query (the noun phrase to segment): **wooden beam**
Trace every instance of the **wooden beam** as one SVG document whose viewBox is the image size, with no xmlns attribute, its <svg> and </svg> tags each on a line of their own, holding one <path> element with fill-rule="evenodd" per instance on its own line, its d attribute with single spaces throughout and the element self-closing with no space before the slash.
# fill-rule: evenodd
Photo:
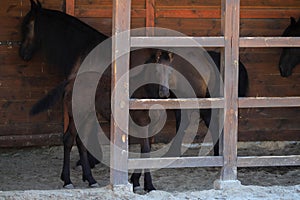
<svg viewBox="0 0 300 200">
<path fill-rule="evenodd" d="M 129 159 L 128 162 L 128 168 L 131 169 L 142 169 L 149 168 L 147 169 L 167 168 L 173 168 L 194 167 L 219 167 L 223 165 L 223 157 L 221 156 L 202 156 L 197 157 L 185 157 L 155 158 L 147 158 Z"/>
<path fill-rule="evenodd" d="M 178 99 L 131 99 L 129 103 L 129 108 L 132 109 L 139 109 L 143 110 L 146 109 L 150 109 L 154 105 L 160 105 L 164 107 L 164 109 L 176 109 L 181 108 L 181 109 L 208 108 L 223 108 L 224 103 L 224 99 L 222 98 L 198 98 L 200 99 L 193 98 L 183 99 L 185 98 L 182 98 Z M 196 108 L 195 105 L 199 105 Z"/>
<path fill-rule="evenodd" d="M 254 167 L 273 166 L 300 166 L 300 155 L 292 155 L 288 156 L 256 156 L 242 157 L 238 157 L 237 160 L 238 167 Z"/>
<path fill-rule="evenodd" d="M 238 46 L 243 47 L 300 47 L 300 37 L 241 37 L 239 40 L 240 45 Z"/>
<path fill-rule="evenodd" d="M 74 16 L 75 12 L 75 0 L 66 0 L 66 13 L 70 15 Z"/>
<path fill-rule="evenodd" d="M 300 97 L 248 97 L 246 98 L 239 98 L 239 108 L 243 108 L 262 107 L 300 107 Z"/>
<path fill-rule="evenodd" d="M 155 1 L 157 0 L 146 0 L 146 27 L 155 27 Z"/>
<path fill-rule="evenodd" d="M 224 133 L 223 138 L 224 142 L 223 147 L 224 165 L 221 171 L 221 181 L 236 180 L 237 178 L 237 165 L 236 161 L 237 153 L 237 135 L 238 113 L 238 61 L 239 53 L 238 49 L 239 27 L 239 0 L 222 0 L 222 5 L 224 8 L 224 19 L 225 23 L 223 29 L 224 27 L 225 47 L 225 51 L 224 88 Z"/>
<path fill-rule="evenodd" d="M 188 99 L 182 98 L 177 99 L 130 99 L 129 104 L 130 109 L 138 110 L 151 109 L 152 106 L 156 104 L 160 105 L 164 107 L 164 109 L 177 109 L 179 105 L 181 109 L 192 109 L 197 108 L 202 109 L 207 108 L 224 108 L 224 98 L 186 98 Z M 266 107 L 266 108 L 281 107 L 300 107 L 300 97 L 239 97 L 238 100 L 238 107 L 241 108 Z M 198 104 L 197 107 L 194 106 Z"/>
<path fill-rule="evenodd" d="M 207 47 L 223 47 L 224 45 L 224 37 L 131 37 L 131 47 L 200 47 L 198 46 Z"/>
<path fill-rule="evenodd" d="M 128 104 L 129 96 L 129 77 L 128 73 L 129 69 L 130 36 L 130 22 L 131 0 L 113 0 L 113 30 L 112 53 L 112 58 L 113 62 L 112 67 L 112 91 L 116 91 L 112 95 L 112 102 L 111 131 L 111 148 L 110 160 L 111 164 L 110 173 L 110 182 L 112 186 L 121 185 L 128 185 L 128 134 L 129 102 Z M 121 80 L 122 75 L 124 78 Z"/>
</svg>

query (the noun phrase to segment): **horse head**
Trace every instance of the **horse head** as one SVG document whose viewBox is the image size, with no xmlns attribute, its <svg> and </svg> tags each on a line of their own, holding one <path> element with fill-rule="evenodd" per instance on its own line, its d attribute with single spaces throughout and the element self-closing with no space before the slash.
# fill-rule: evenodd
<svg viewBox="0 0 300 200">
<path fill-rule="evenodd" d="M 282 52 L 280 57 L 279 66 L 280 73 L 282 77 L 287 77 L 291 75 L 292 73 L 293 68 L 298 64 L 300 63 L 300 48 L 290 47 L 286 47 L 288 48 L 283 48 Z M 285 30 L 282 35 L 282 36 L 287 37 L 299 37 L 300 35 L 300 17 L 297 22 L 296 19 L 292 17 L 289 19 L 291 20 L 290 24 Z"/>
<path fill-rule="evenodd" d="M 40 2 L 37 0 L 37 3 L 32 0 L 30 0 L 31 4 L 31 9 L 26 15 L 23 20 L 21 29 L 22 35 L 21 45 L 19 51 L 19 53 L 22 59 L 26 61 L 30 60 L 33 56 L 38 46 L 37 32 L 36 25 L 36 19 L 39 14 L 41 9 L 42 9 Z"/>
<path fill-rule="evenodd" d="M 159 89 L 158 94 L 160 98 L 168 98 L 170 95 L 170 81 L 171 77 L 170 77 L 173 71 L 173 68 L 169 66 L 172 64 L 173 58 L 173 53 L 168 52 L 159 50 L 159 51 L 156 52 L 156 56 L 155 59 L 157 64 L 159 64 L 160 65 L 156 65 L 156 75 L 159 80 L 160 84 L 159 85 Z"/>
</svg>

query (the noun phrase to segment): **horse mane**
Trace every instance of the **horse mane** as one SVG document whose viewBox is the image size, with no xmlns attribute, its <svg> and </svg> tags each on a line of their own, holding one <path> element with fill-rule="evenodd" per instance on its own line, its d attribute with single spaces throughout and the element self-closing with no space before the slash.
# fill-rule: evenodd
<svg viewBox="0 0 300 200">
<path fill-rule="evenodd" d="M 36 36 L 40 46 L 41 51 L 45 57 L 47 63 L 63 72 L 65 76 L 68 76 L 76 62 L 80 61 L 97 45 L 109 37 L 99 32 L 95 29 L 74 17 L 59 11 L 47 9 L 42 8 L 37 15 L 35 25 L 35 30 Z"/>
</svg>

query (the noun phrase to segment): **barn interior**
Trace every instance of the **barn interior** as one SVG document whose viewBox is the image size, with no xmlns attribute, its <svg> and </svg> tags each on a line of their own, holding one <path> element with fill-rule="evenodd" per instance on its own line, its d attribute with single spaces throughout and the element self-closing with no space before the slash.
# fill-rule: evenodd
<svg viewBox="0 0 300 200">
<path fill-rule="evenodd" d="M 64 79 L 61 73 L 49 66 L 41 56 L 36 56 L 30 61 L 26 62 L 21 59 L 18 54 L 21 37 L 21 21 L 30 8 L 30 0 L 1 0 L 0 15 L 1 30 L 0 35 L 0 105 L 1 109 L 0 132 L 0 148 L 4 150 L 11 149 L 21 149 L 27 147 L 45 147 L 62 145 L 63 116 L 62 105 L 58 104 L 45 112 L 35 116 L 28 115 L 32 105 Z M 221 0 L 205 0 L 201 1 L 187 0 L 166 0 L 154 1 L 153 14 L 149 14 L 148 0 L 132 0 L 132 11 L 131 28 L 140 28 L 150 25 L 175 30 L 189 36 L 222 36 L 221 29 Z M 286 142 L 290 145 L 300 140 L 299 107 L 282 107 L 273 108 L 256 107 L 252 108 L 239 108 L 238 141 L 260 143 L 271 141 L 278 149 L 278 153 L 283 147 L 277 142 Z M 286 78 L 280 76 L 278 65 L 282 48 L 277 47 L 267 48 L 243 48 L 239 49 L 240 60 L 245 66 L 248 72 L 249 80 L 249 86 L 248 97 L 287 97 L 300 96 L 300 70 L 299 66 L 294 69 L 292 76 Z M 268 0 L 262 1 L 240 0 L 240 37 L 274 37 L 281 36 L 284 30 L 290 23 L 290 17 L 300 18 L 300 2 L 296 0 Z M 111 36 L 112 32 L 112 0 L 75 0 L 75 4 L 71 8 L 66 0 L 41 0 L 43 7 L 68 12 L 106 35 Z M 154 139 L 155 143 L 168 143 L 175 135 L 175 117 L 170 113 L 170 119 L 160 133 L 156 135 Z M 202 142 L 208 131 L 202 122 L 194 141 L 195 145 Z M 109 123 L 101 118 L 102 127 L 109 133 Z M 220 51 L 220 48 L 208 48 L 208 50 Z M 298 153 L 294 151 L 289 153 L 285 151 L 285 155 Z M 265 155 L 270 152 L 264 151 Z M 137 143 L 133 138 L 132 142 Z M 267 145 L 267 148 L 273 148 Z"/>
</svg>

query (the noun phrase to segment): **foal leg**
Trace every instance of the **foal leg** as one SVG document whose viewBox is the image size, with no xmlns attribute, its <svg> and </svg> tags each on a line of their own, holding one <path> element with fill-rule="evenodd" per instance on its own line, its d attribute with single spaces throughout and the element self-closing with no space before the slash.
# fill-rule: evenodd
<svg viewBox="0 0 300 200">
<path fill-rule="evenodd" d="M 64 181 L 64 188 L 70 189 L 74 188 L 74 187 L 70 179 L 70 153 L 73 145 L 74 139 L 74 135 L 68 130 L 65 134 L 64 132 L 63 140 L 64 150 L 64 154 L 63 167 L 61 175 L 61 180 Z"/>
<path fill-rule="evenodd" d="M 138 170 L 134 170 L 134 172 L 131 177 L 131 179 L 130 179 L 133 185 L 133 191 L 136 193 L 141 193 L 141 189 L 140 185 L 139 180 L 140 179 L 142 170 L 140 169 L 136 169 Z M 154 186 L 153 186 L 151 174 L 149 169 L 144 169 L 144 190 L 148 192 L 153 191 L 151 190 L 156 190 Z M 149 138 L 144 138 L 142 139 L 141 140 L 141 158 L 149 158 L 150 156 L 150 152 L 151 148 L 149 140 Z"/>
<path fill-rule="evenodd" d="M 90 166 L 88 159 L 87 149 L 85 147 L 78 135 L 76 137 L 76 142 L 79 152 L 80 157 L 80 161 L 82 165 L 83 181 L 87 181 L 86 180 L 89 182 L 89 186 L 92 187 L 98 187 L 98 184 L 94 178 L 93 178 Z"/>
</svg>

